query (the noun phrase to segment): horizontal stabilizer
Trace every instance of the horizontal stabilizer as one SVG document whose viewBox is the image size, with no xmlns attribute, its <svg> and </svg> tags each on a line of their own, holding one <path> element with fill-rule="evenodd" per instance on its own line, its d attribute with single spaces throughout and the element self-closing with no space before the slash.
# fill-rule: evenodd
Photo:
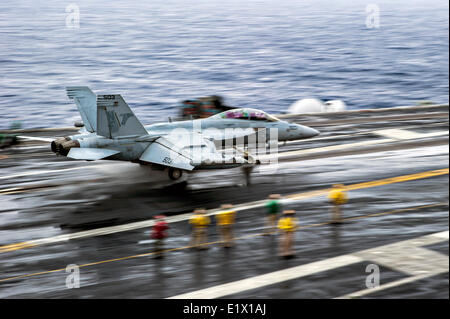
<svg viewBox="0 0 450 319">
<path fill-rule="evenodd" d="M 75 159 L 90 160 L 97 160 L 101 159 L 120 153 L 120 151 L 113 150 L 109 149 L 89 148 L 71 148 L 67 156 L 68 157 Z"/>
</svg>

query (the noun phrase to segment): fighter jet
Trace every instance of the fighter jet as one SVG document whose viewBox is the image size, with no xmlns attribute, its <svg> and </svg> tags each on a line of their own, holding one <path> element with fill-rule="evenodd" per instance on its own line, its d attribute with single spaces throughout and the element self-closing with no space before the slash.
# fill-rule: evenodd
<svg viewBox="0 0 450 319">
<path fill-rule="evenodd" d="M 313 137 L 320 133 L 316 130 L 306 126 L 282 121 L 263 111 L 250 108 L 234 109 L 226 111 L 205 119 L 161 123 L 143 126 L 120 94 L 96 95 L 87 87 L 66 87 L 68 97 L 74 100 L 85 125 L 78 134 L 57 139 L 51 142 L 51 150 L 57 154 L 80 160 L 114 160 L 129 161 L 143 165 L 149 165 L 159 170 L 167 171 L 167 176 L 174 181 L 180 179 L 184 172 L 202 169 L 217 169 L 234 167 L 254 162 L 247 152 L 229 155 L 218 150 L 217 146 L 227 144 L 233 146 L 237 139 L 257 140 L 269 141 L 275 137 L 276 142 Z"/>
</svg>

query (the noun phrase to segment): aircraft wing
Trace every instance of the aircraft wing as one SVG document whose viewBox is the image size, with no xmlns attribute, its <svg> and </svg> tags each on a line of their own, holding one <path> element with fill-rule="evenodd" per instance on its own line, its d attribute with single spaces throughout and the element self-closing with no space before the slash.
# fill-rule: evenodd
<svg viewBox="0 0 450 319">
<path fill-rule="evenodd" d="M 213 143 L 201 134 L 193 132 L 192 132 L 182 135 L 184 136 L 166 135 L 162 136 L 156 139 L 153 143 L 149 145 L 140 158 L 141 161 L 153 163 L 185 170 L 192 170 L 197 166 L 204 164 L 206 162 L 219 162 L 223 159 L 222 154 L 218 153 Z"/>
<path fill-rule="evenodd" d="M 175 146 L 170 140 L 164 137 L 160 137 L 151 144 L 147 148 L 141 156 L 139 160 L 146 162 L 154 163 L 162 165 L 167 166 L 178 168 L 186 170 L 191 170 L 195 167 L 191 163 L 191 159 L 186 153 L 182 152 L 180 148 Z"/>
</svg>

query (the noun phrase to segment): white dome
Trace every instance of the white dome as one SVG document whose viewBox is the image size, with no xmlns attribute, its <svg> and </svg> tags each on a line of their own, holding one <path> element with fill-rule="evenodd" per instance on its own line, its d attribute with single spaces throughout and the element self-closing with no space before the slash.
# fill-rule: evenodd
<svg viewBox="0 0 450 319">
<path fill-rule="evenodd" d="M 334 112 L 345 111 L 346 109 L 346 104 L 341 100 L 331 100 L 326 102 L 325 103 L 325 111 L 328 112 Z"/>
<path fill-rule="evenodd" d="M 317 113 L 326 112 L 337 112 L 346 110 L 346 104 L 341 100 L 331 100 L 324 103 L 321 100 L 313 98 L 305 98 L 307 99 L 302 99 L 295 102 L 288 108 L 287 112 L 291 114 Z"/>
<path fill-rule="evenodd" d="M 287 112 L 290 113 L 294 114 L 307 113 L 316 113 L 323 112 L 325 109 L 325 105 L 320 100 L 313 98 L 305 98 L 307 99 L 302 99 L 295 102 L 289 107 Z"/>
</svg>

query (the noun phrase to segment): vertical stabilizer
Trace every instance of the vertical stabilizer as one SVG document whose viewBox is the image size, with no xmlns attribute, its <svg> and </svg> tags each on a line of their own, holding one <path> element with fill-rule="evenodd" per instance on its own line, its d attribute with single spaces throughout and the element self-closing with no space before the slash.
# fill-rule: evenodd
<svg viewBox="0 0 450 319">
<path fill-rule="evenodd" d="M 88 87 L 84 86 L 79 86 L 75 87 L 66 87 L 66 91 L 69 98 L 74 100 L 75 104 L 76 104 L 83 121 L 85 127 L 88 132 L 95 132 L 97 128 L 97 117 L 96 96 Z"/>
<path fill-rule="evenodd" d="M 136 117 L 121 95 L 97 95 L 97 134 L 104 136 L 108 138 L 113 138 L 123 136 L 127 136 L 136 135 L 140 136 L 148 134 L 144 127 Z"/>
</svg>

